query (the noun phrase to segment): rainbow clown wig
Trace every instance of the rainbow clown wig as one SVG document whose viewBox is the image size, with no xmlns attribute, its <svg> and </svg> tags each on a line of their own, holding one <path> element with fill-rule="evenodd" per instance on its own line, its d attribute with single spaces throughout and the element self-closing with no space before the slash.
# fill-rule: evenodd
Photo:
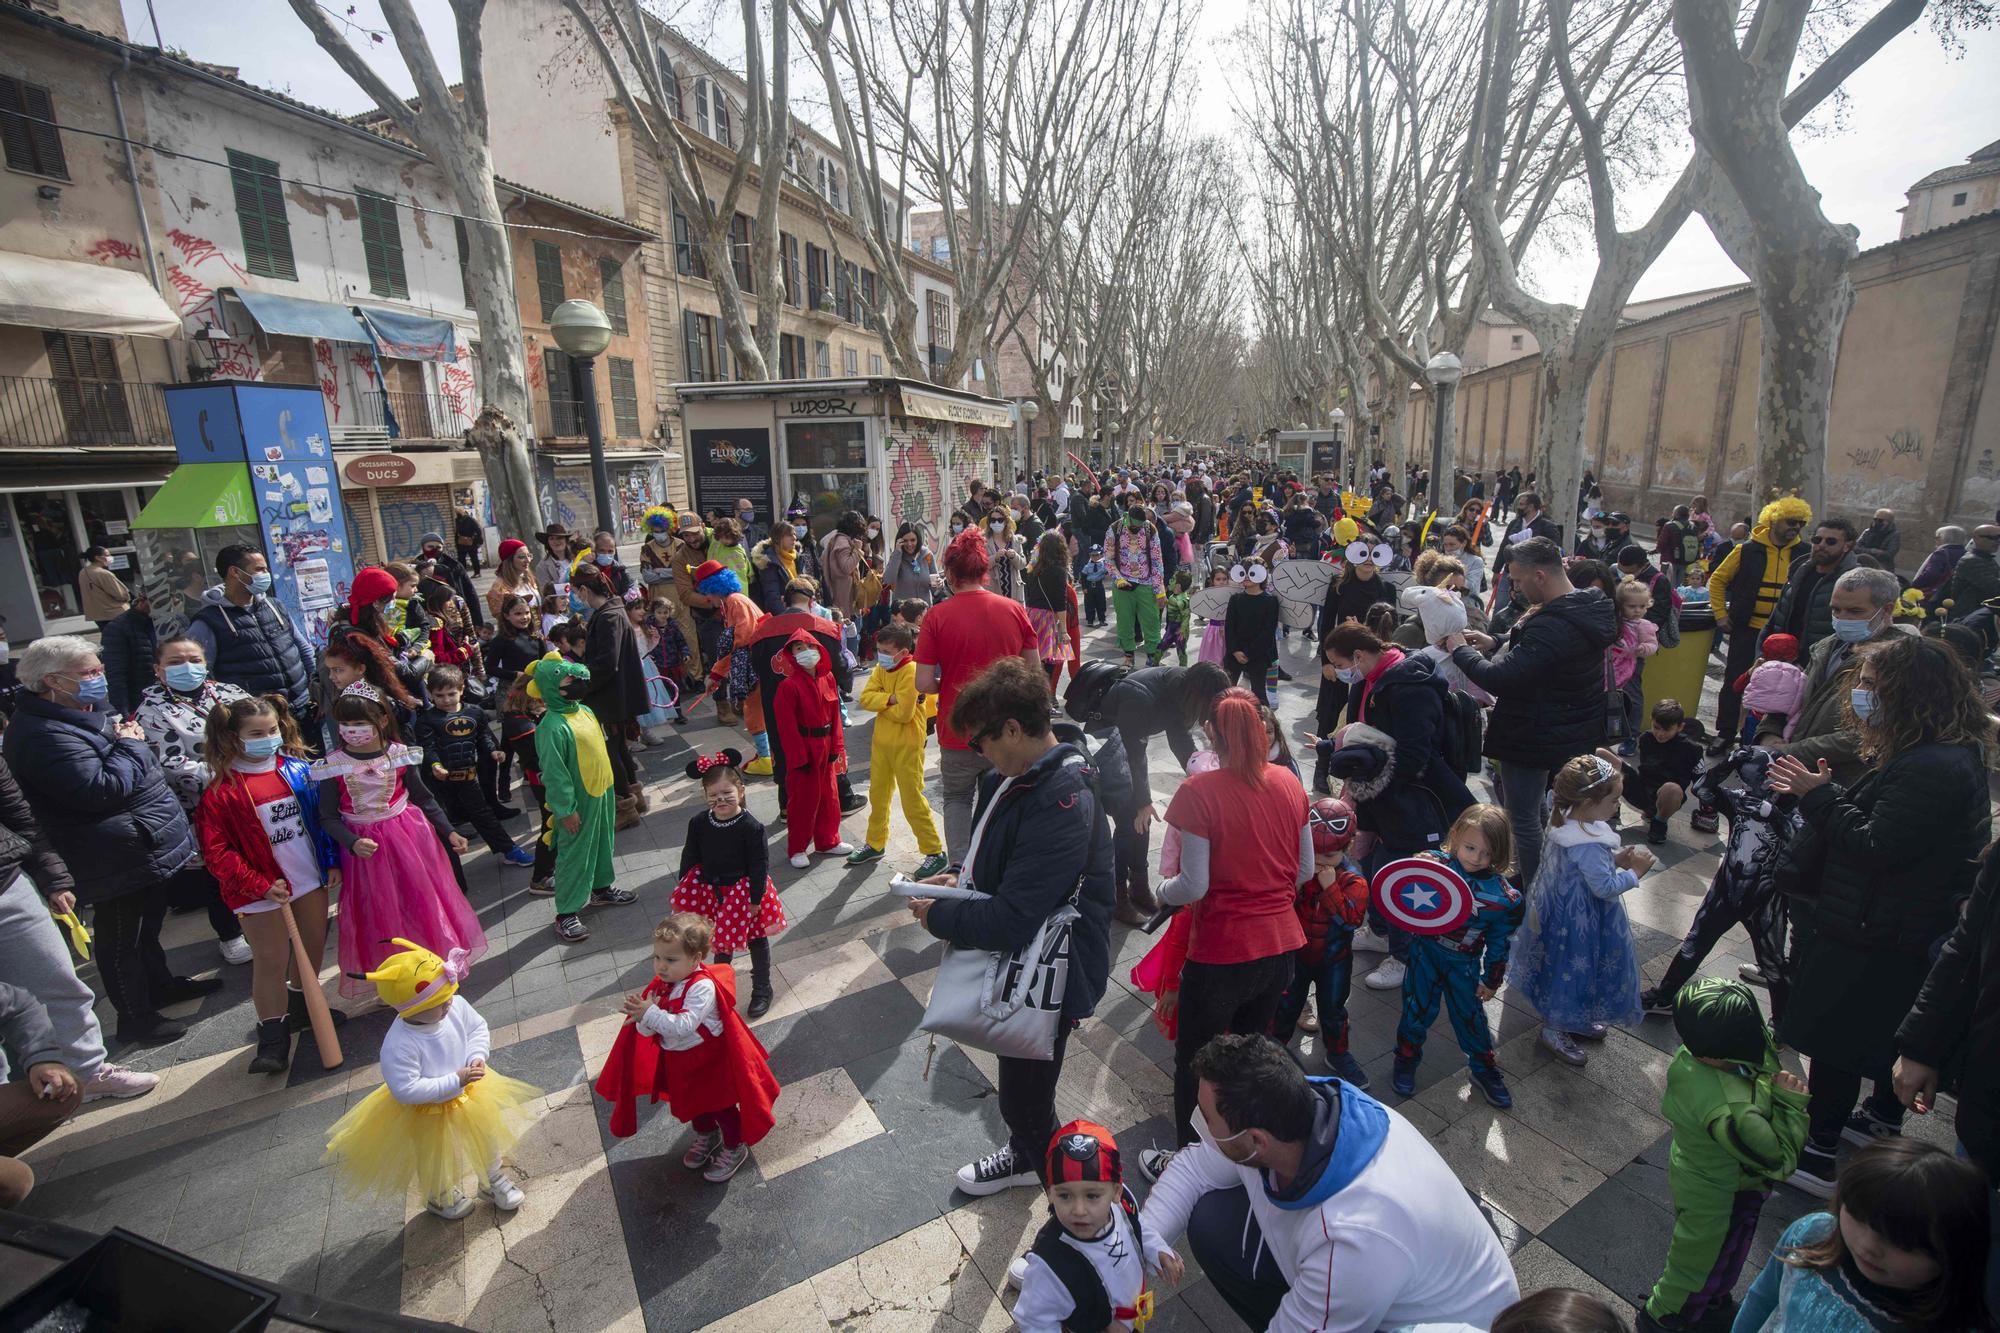
<svg viewBox="0 0 2000 1333">
<path fill-rule="evenodd" d="M 665 535 L 672 532 L 677 522 L 676 512 L 669 506 L 657 505 L 646 510 L 642 517 L 642 525 L 649 534 Z"/>
</svg>

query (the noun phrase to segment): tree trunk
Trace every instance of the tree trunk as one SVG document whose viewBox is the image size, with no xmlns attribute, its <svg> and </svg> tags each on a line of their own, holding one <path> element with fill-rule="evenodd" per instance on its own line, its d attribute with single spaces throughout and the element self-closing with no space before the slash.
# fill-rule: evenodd
<svg viewBox="0 0 2000 1333">
<path fill-rule="evenodd" d="M 1536 489 L 1553 521 L 1562 528 L 1566 546 L 1573 542 L 1583 462 L 1582 439 L 1588 392 L 1588 369 L 1578 373 L 1574 356 L 1559 349 L 1543 349 L 1539 374 L 1542 410 L 1530 469 L 1538 473 Z"/>
<path fill-rule="evenodd" d="M 1756 446 L 1752 487 L 1753 508 L 1779 493 L 1797 493 L 1817 512 L 1825 512 L 1826 447 L 1828 419 L 1841 332 L 1856 297 L 1847 270 L 1855 248 L 1851 239 L 1836 228 L 1830 244 L 1760 252 L 1757 277 L 1761 332 Z"/>
</svg>

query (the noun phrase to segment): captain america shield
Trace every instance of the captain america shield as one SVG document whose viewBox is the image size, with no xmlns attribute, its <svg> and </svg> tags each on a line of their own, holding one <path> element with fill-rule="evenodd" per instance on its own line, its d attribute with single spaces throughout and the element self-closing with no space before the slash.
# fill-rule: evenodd
<svg viewBox="0 0 2000 1333">
<path fill-rule="evenodd" d="M 1426 857 L 1399 858 L 1384 865 L 1375 875 L 1370 886 L 1373 904 L 1391 926 L 1416 935 L 1446 934 L 1463 926 L 1473 913 L 1474 899 L 1470 886 L 1461 875 L 1445 863 Z"/>
</svg>

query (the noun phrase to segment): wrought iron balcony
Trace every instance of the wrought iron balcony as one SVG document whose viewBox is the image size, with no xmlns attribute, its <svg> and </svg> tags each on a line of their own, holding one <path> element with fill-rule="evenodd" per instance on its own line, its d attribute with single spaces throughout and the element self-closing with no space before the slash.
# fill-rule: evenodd
<svg viewBox="0 0 2000 1333">
<path fill-rule="evenodd" d="M 108 379 L 0 376 L 0 448 L 106 447 L 172 444 L 172 433 L 161 385 Z"/>
</svg>

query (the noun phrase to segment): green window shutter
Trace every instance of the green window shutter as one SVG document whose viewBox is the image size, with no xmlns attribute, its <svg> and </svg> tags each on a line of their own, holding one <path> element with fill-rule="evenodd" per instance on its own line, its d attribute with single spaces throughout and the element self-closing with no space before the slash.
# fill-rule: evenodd
<svg viewBox="0 0 2000 1333">
<path fill-rule="evenodd" d="M 371 294 L 397 299 L 406 299 L 409 295 L 401 245 L 396 203 L 393 197 L 357 188 L 356 193 Z"/>
<path fill-rule="evenodd" d="M 614 333 L 618 335 L 629 335 L 625 288 L 621 266 L 613 260 L 600 259 L 599 268 L 601 279 L 604 311 Z"/>
<path fill-rule="evenodd" d="M 291 281 L 298 280 L 277 162 L 231 149 L 227 150 L 235 202 L 245 251 L 245 267 L 251 274 Z"/>
<path fill-rule="evenodd" d="M 616 435 L 625 438 L 637 438 L 640 433 L 639 408 L 634 361 L 628 358 L 610 357 L 608 361 L 611 398 Z"/>
<path fill-rule="evenodd" d="M 564 284 L 561 252 L 558 246 L 550 242 L 536 241 L 534 245 L 537 277 L 542 319 L 546 322 L 566 298 Z"/>
<path fill-rule="evenodd" d="M 4 143 L 4 157 L 8 167 L 35 174 L 62 179 L 69 179 L 59 131 L 53 122 L 58 120 L 48 88 L 23 83 L 13 78 L 0 78 L 0 143 Z"/>
</svg>

